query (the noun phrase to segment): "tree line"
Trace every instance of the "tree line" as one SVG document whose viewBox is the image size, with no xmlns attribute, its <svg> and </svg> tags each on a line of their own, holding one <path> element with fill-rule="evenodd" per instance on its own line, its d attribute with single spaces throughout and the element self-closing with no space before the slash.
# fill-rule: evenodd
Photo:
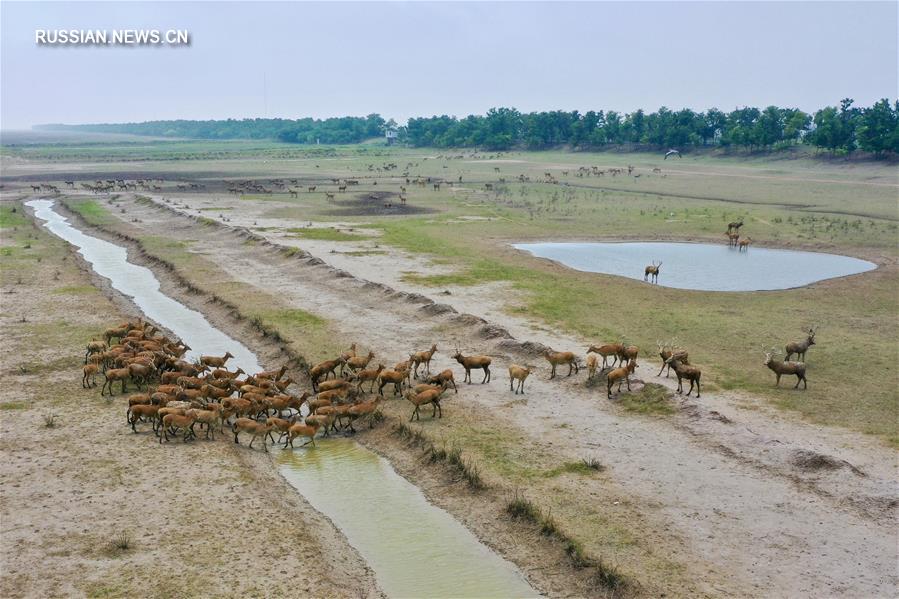
<svg viewBox="0 0 899 599">
<path fill-rule="evenodd" d="M 522 113 L 513 108 L 493 108 L 484 115 L 471 115 L 461 118 L 448 115 L 412 118 L 403 127 L 374 113 L 364 117 L 342 117 L 323 119 L 258 119 L 194 121 L 184 120 L 118 124 L 76 125 L 49 125 L 42 128 L 204 139 L 271 139 L 300 144 L 339 144 L 356 143 L 394 131 L 399 141 L 410 146 L 447 148 L 474 147 L 490 150 L 529 149 L 535 150 L 565 146 L 577 149 L 599 149 L 618 146 L 641 148 L 676 148 L 729 147 L 748 150 L 775 150 L 803 143 L 838 154 L 846 154 L 859 150 L 879 155 L 899 152 L 899 101 L 881 100 L 866 108 L 855 107 L 853 100 L 846 98 L 837 106 L 827 106 L 810 115 L 798 109 L 769 106 L 763 109 L 746 107 L 727 112 L 714 108 L 701 112 L 685 109 L 673 111 L 665 107 L 650 113 L 639 110 L 627 114 L 614 111 L 550 111 Z"/>
</svg>

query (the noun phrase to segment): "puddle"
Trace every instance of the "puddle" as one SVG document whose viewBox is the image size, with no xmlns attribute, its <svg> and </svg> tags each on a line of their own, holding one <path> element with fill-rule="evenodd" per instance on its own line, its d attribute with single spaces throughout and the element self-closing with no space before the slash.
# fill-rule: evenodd
<svg viewBox="0 0 899 599">
<path fill-rule="evenodd" d="M 524 250 L 538 257 L 552 259 L 577 270 L 622 276 L 643 281 L 645 266 L 662 260 L 658 283 L 663 286 L 680 289 L 719 291 L 781 290 L 804 286 L 818 281 L 865 272 L 877 268 L 874 263 L 842 255 L 802 251 L 771 249 L 752 247 L 742 252 L 723 244 L 707 244 L 652 242 L 624 242 L 620 243 L 534 243 L 512 244 L 517 249 Z"/>
<path fill-rule="evenodd" d="M 397 474 L 387 461 L 349 438 L 317 439 L 317 446 L 289 451 L 273 450 L 281 473 L 317 510 L 329 517 L 374 570 L 380 586 L 390 597 L 469 597 L 538 597 L 515 567 L 478 540 L 472 533 L 445 511 L 429 503 L 419 489 Z M 167 328 L 193 348 L 193 354 L 219 355 L 229 350 L 235 357 L 228 364 L 251 373 L 261 370 L 256 357 L 247 347 L 215 328 L 198 312 L 189 309 L 161 292 L 159 282 L 149 269 L 128 262 L 125 249 L 112 243 L 84 234 L 53 209 L 54 201 L 33 199 L 27 203 L 48 230 L 77 247 L 79 252 L 98 274 L 110 280 L 113 287 L 131 298 L 147 317 Z"/>
</svg>

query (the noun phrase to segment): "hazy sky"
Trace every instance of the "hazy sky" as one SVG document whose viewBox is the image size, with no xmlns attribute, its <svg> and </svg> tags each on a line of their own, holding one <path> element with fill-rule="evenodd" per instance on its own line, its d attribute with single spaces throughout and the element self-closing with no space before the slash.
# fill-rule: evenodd
<svg viewBox="0 0 899 599">
<path fill-rule="evenodd" d="M 402 121 L 411 116 L 481 113 L 494 106 L 514 106 L 520 110 L 579 109 L 695 108 L 780 105 L 812 110 L 850 96 L 861 106 L 897 94 L 897 2 L 794 2 L 401 3 L 117 2 L 28 3 L 0 1 L 0 126 L 7 130 L 39 123 L 115 122 L 172 119 L 362 115 L 374 112 Z M 38 47 L 33 32 L 37 29 L 189 29 L 193 40 L 190 47 Z"/>
</svg>

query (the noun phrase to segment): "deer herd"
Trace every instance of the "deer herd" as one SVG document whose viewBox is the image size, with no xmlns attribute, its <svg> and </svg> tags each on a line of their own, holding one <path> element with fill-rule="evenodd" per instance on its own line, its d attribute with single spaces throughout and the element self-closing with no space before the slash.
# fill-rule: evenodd
<svg viewBox="0 0 899 599">
<path fill-rule="evenodd" d="M 241 368 L 229 369 L 227 363 L 234 357 L 229 351 L 220 356 L 203 354 L 191 363 L 183 358 L 191 348 L 179 340 L 173 341 L 153 325 L 139 319 L 105 330 L 101 340 L 92 339 L 85 347 L 82 388 L 96 388 L 98 376 L 104 377 L 100 395 L 114 395 L 116 384 L 124 395 L 132 383 L 138 393 L 128 396 L 127 423 L 136 434 L 140 424 L 149 425 L 161 444 L 180 435 L 185 442 L 197 437 L 197 426 L 211 440 L 228 424 L 237 444 L 243 434 L 251 447 L 258 439 L 266 452 L 268 442 L 293 448 L 297 436 L 312 444 L 319 433 L 326 435 L 343 430 L 355 433 L 354 423 L 367 422 L 370 428 L 379 418 L 379 405 L 386 400 L 384 387 L 391 387 L 393 397 L 401 397 L 413 405 L 410 420 L 421 418 L 421 408 L 431 406 L 431 418 L 442 418 L 442 398 L 450 387 L 458 395 L 453 369 L 431 374 L 431 362 L 439 347 L 433 343 L 429 349 L 408 353 L 408 358 L 387 369 L 383 363 L 371 368 L 375 351 L 359 354 L 355 343 L 338 356 L 305 369 L 312 388 L 298 395 L 288 391 L 297 382 L 286 376 L 287 367 L 248 375 Z M 621 342 L 588 346 L 586 354 L 587 380 L 589 385 L 598 375 L 605 374 L 608 399 L 625 384 L 630 391 L 640 348 Z M 688 351 L 675 342 L 656 342 L 662 365 L 656 376 L 675 370 L 678 394 L 683 394 L 684 381 L 691 384 L 685 396 L 701 392 L 701 370 L 690 362 Z M 776 349 L 765 352 L 765 365 L 775 373 L 778 387 L 781 375 L 793 375 L 807 387 L 805 362 L 789 360 L 795 354 L 801 361 L 815 341 L 816 327 L 810 327 L 804 340 L 785 345 L 786 360 L 775 360 Z M 485 355 L 465 355 L 457 348 L 451 357 L 465 370 L 464 382 L 472 384 L 471 369 L 483 370 L 482 384 L 490 384 L 492 357 Z M 559 352 L 548 348 L 541 354 L 549 365 L 549 380 L 556 378 L 558 366 L 568 366 L 566 377 L 579 374 L 580 360 L 574 352 Z M 513 394 L 525 394 L 525 382 L 536 366 L 512 364 L 508 367 L 510 390 Z"/>
</svg>

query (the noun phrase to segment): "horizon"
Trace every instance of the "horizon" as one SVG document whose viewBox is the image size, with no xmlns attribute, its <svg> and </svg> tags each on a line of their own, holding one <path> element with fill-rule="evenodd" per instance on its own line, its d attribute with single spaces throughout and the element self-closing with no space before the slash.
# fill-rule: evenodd
<svg viewBox="0 0 899 599">
<path fill-rule="evenodd" d="M 481 115 L 491 107 L 512 106 L 523 112 L 609 110 L 621 112 L 692 109 L 781 106 L 811 112 L 849 97 L 866 107 L 883 98 L 895 99 L 897 84 L 897 4 L 893 2 L 559 3 L 206 3 L 164 3 L 165 18 L 159 18 L 159 3 L 42 3 L 2 2 L 2 103 L 0 117 L 3 131 L 29 130 L 36 125 L 130 123 L 164 120 L 216 120 L 324 118 L 378 114 L 401 123 L 415 117 Z M 114 29 L 123 27 L 188 29 L 192 45 L 165 47 L 47 47 L 34 44 L 35 29 Z"/>
</svg>

